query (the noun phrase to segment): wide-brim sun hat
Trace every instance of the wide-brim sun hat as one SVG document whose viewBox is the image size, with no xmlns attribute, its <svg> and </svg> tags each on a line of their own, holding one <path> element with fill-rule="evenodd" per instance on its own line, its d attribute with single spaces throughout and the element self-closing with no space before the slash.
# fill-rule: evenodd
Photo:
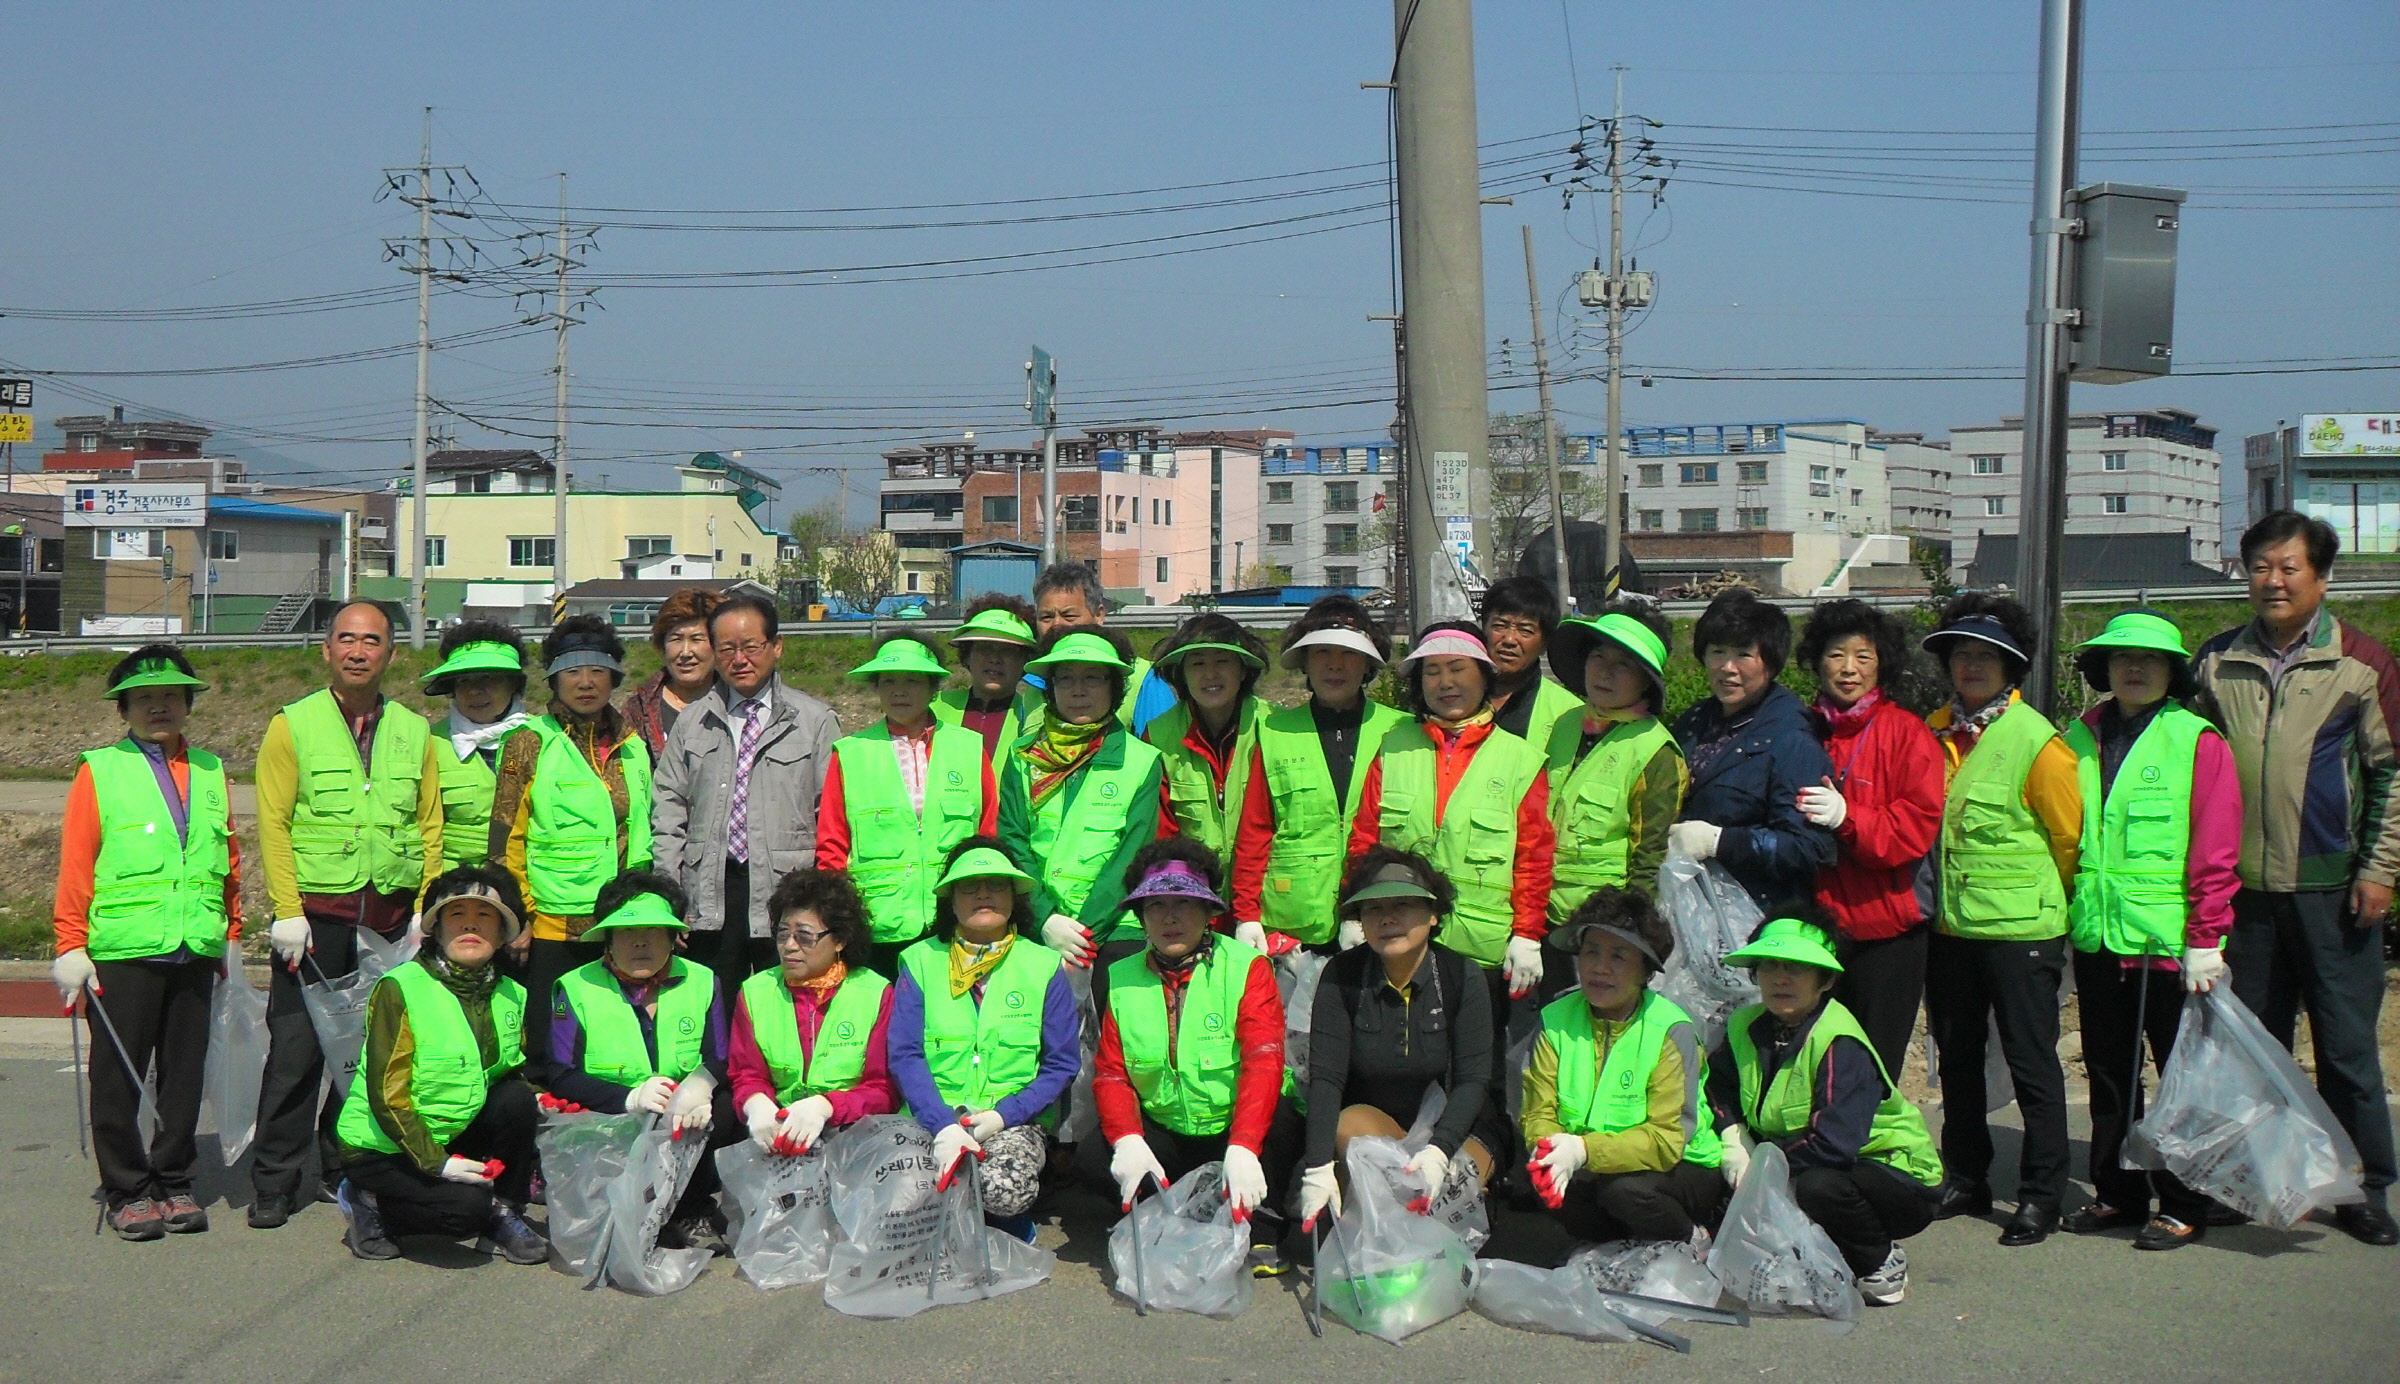
<svg viewBox="0 0 2400 1384">
<path fill-rule="evenodd" d="M 1340 901 L 1340 916 L 1347 918 L 1355 917 L 1364 903 L 1376 900 L 1394 898 L 1413 898 L 1425 900 L 1439 915 L 1441 910 L 1437 894 L 1419 879 L 1414 868 L 1404 863 L 1395 862 L 1385 866 L 1372 878 Z"/>
<path fill-rule="evenodd" d="M 1665 962 L 1649 943 L 1632 930 L 1613 923 L 1598 921 L 1576 922 L 1571 919 L 1552 929 L 1546 940 L 1557 949 L 1571 955 L 1579 951 L 1586 934 L 1596 931 L 1630 944 L 1649 961 L 1653 969 L 1663 969 Z"/>
<path fill-rule="evenodd" d="M 1217 912 L 1224 912 L 1228 907 L 1201 875 L 1185 862 L 1172 859 L 1152 868 L 1125 898 L 1124 903 L 1130 907 L 1143 900 L 1157 898 L 1188 898 L 1203 902 Z"/>
<path fill-rule="evenodd" d="M 1030 648 L 1037 642 L 1034 633 L 1021 617 L 1006 609 L 992 608 L 978 613 L 953 632 L 949 638 L 952 645 L 979 641 L 1009 644 Z"/>
<path fill-rule="evenodd" d="M 1278 662 L 1285 670 L 1304 671 L 1307 650 L 1314 647 L 1345 649 L 1362 655 L 1377 669 L 1388 660 L 1364 631 L 1336 626 L 1309 631 L 1280 653 Z"/>
<path fill-rule="evenodd" d="M 1042 671 L 1063 665 L 1076 664 L 1099 666 L 1130 673 L 1131 667 L 1108 641 L 1100 635 L 1079 631 L 1061 637 L 1048 653 L 1027 663 L 1028 671 Z"/>
<path fill-rule="evenodd" d="M 1746 946 L 1727 955 L 1724 960 L 1727 965 L 1754 966 L 1765 960 L 1777 960 L 1814 966 L 1838 974 L 1844 970 L 1822 928 L 1799 919 L 1778 918 L 1766 922 Z"/>
<path fill-rule="evenodd" d="M 1921 642 L 1922 647 L 1939 658 L 1948 658 L 1948 640 L 1970 640 L 1993 646 L 2016 660 L 2020 668 L 2030 665 L 2030 656 L 1998 618 L 1987 614 L 1975 614 L 1964 617 L 1925 636 Z"/>
<path fill-rule="evenodd" d="M 2095 691 L 2111 691 L 2108 663 L 2110 652 L 2121 649 L 2153 651 L 2168 657 L 2171 667 L 2169 697 L 2187 697 L 2198 689 L 2189 674 L 2190 658 L 2179 629 L 2167 618 L 2145 610 L 2129 610 L 2114 617 L 2100 633 L 2078 647 L 2075 667 Z"/>
<path fill-rule="evenodd" d="M 1496 671 L 1487 646 L 1480 636 L 1461 629 L 1443 628 L 1423 634 L 1397 663 L 1404 676 L 1411 666 L 1431 657 L 1469 657 L 1484 664 L 1488 674 Z"/>
<path fill-rule="evenodd" d="M 436 943 L 442 913 L 456 903 L 467 900 L 476 900 L 489 904 L 503 919 L 502 934 L 495 946 L 495 950 L 508 946 L 523 929 L 523 922 L 496 889 L 479 881 L 469 880 L 453 884 L 437 898 L 428 899 L 422 912 L 424 936 L 429 943 Z"/>
<path fill-rule="evenodd" d="M 1552 673 L 1562 686 L 1580 697 L 1586 694 L 1586 663 L 1594 646 L 1605 643 L 1622 649 L 1646 670 L 1652 686 L 1651 706 L 1654 712 L 1662 710 L 1665 697 L 1664 666 L 1667 659 L 1666 647 L 1656 634 L 1638 620 L 1625 614 L 1609 613 L 1597 617 L 1563 620 L 1550 640 L 1547 651 Z"/>
<path fill-rule="evenodd" d="M 185 687 L 196 692 L 207 688 L 208 684 L 178 667 L 172 660 L 162 657 L 146 658 L 106 689 L 103 698 L 115 698 L 131 690 L 147 687 Z"/>
<path fill-rule="evenodd" d="M 948 897 L 958 883 L 969 879 L 988 878 L 1004 878 L 1012 880 L 1016 894 L 1031 894 L 1035 880 L 1020 869 L 1002 851 L 988 847 L 979 847 L 965 852 L 951 863 L 935 886 L 936 897 Z"/>
<path fill-rule="evenodd" d="M 427 695 L 450 695 L 460 678 L 477 674 L 512 675 L 522 680 L 524 672 L 523 657 L 520 651 L 505 644 L 489 641 L 477 641 L 460 646 L 438 667 L 423 675 L 420 686 Z"/>
<path fill-rule="evenodd" d="M 652 927 L 668 928 L 679 933 L 688 931 L 688 924 L 675 914 L 668 900 L 655 892 L 643 892 L 633 896 L 610 913 L 593 921 L 584 931 L 581 939 L 586 941 L 612 930 Z"/>
<path fill-rule="evenodd" d="M 940 681 L 948 677 L 949 671 L 929 648 L 914 638 L 897 638 L 886 643 L 866 662 L 850 670 L 845 676 L 852 681 L 870 682 L 879 674 L 894 673 L 924 675 Z"/>
<path fill-rule="evenodd" d="M 1253 670 L 1264 671 L 1266 664 L 1256 653 L 1238 645 L 1216 641 L 1201 641 L 1174 647 L 1155 657 L 1153 666 L 1163 673 L 1192 653 L 1211 650 L 1231 653 Z"/>
<path fill-rule="evenodd" d="M 623 676 L 624 670 L 619 656 L 607 647 L 610 637 L 589 630 L 580 630 L 567 635 L 556 655 L 545 659 L 545 677 L 553 677 L 566 670 L 578 667 L 602 667 Z"/>
</svg>

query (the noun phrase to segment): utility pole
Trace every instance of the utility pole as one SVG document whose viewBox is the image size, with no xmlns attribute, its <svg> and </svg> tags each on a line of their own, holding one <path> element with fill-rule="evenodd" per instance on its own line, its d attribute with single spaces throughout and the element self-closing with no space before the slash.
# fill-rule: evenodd
<svg viewBox="0 0 2400 1384">
<path fill-rule="evenodd" d="M 1607 169 L 1610 187 L 1609 293 L 1606 320 L 1606 354 L 1605 423 L 1607 442 L 1604 483 L 1603 545 L 1601 583 L 1603 600 L 1617 591 L 1622 560 L 1621 508 L 1623 488 L 1622 348 L 1625 299 L 1623 253 L 1623 67 L 1616 69 L 1614 106 L 1608 133 Z"/>
<path fill-rule="evenodd" d="M 567 213 L 567 176 L 559 174 L 559 217 L 556 245 L 554 407 L 554 567 L 553 620 L 563 618 L 566 593 L 571 583 L 568 553 L 569 472 L 568 467 L 568 332 L 572 322 L 569 293 L 570 252 Z"/>
<path fill-rule="evenodd" d="M 1042 490 L 1043 519 L 1042 528 L 1042 564 L 1045 569 L 1059 560 L 1055 393 L 1057 381 L 1056 362 L 1048 352 L 1036 345 L 1026 366 L 1028 381 L 1027 409 L 1035 424 L 1042 429 L 1043 465 Z"/>
<path fill-rule="evenodd" d="M 2054 649 L 2059 605 L 2068 419 L 2070 329 L 2075 325 L 2070 240 L 2081 227 L 2069 217 L 2068 190 L 2074 186 L 2079 146 L 2082 0 L 2042 0 L 2041 21 L 2026 365 L 2017 590 L 2039 631 L 2023 685 L 2024 695 L 2045 713 L 2052 711 L 2056 688 Z"/>
<path fill-rule="evenodd" d="M 1472 615 L 1468 581 L 1489 558 L 1488 404 L 1479 169 L 1470 0 L 1395 0 L 1395 54 L 1392 73 L 1402 316 L 1406 342 L 1402 365 L 1405 424 L 1403 468 L 1412 625 Z"/>
<path fill-rule="evenodd" d="M 1540 300 L 1531 225 L 1521 223 L 1521 230 L 1539 405 L 1542 417 L 1542 443 L 1550 496 L 1554 558 L 1554 583 L 1563 612 L 1573 615 L 1577 606 L 1571 585 L 1567 543 L 1567 522 L 1560 465 L 1560 443 L 1551 393 L 1544 316 Z"/>
<path fill-rule="evenodd" d="M 415 201 L 420 215 L 417 242 L 417 328 L 412 463 L 413 545 L 410 613 L 412 646 L 421 650 L 427 645 L 426 563 L 428 511 L 428 415 L 429 409 L 431 242 L 431 136 L 432 106 L 423 111 L 423 135 Z"/>
</svg>

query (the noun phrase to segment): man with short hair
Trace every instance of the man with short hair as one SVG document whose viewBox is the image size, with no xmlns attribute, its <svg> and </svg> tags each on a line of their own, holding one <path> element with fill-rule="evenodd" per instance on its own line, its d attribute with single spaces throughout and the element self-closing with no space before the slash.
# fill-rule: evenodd
<svg viewBox="0 0 2400 1384">
<path fill-rule="evenodd" d="M 1560 604 L 1551 585 L 1538 577 L 1517 576 L 1492 583 L 1481 601 L 1480 619 L 1495 675 L 1490 695 L 1496 724 L 1545 751 L 1558 718 L 1582 708 L 1580 700 L 1557 682 L 1543 676 L 1544 654 L 1560 620 Z"/>
<path fill-rule="evenodd" d="M 708 617 L 718 679 L 715 693 L 685 707 L 666 739 L 653 773 L 652 854 L 659 870 L 673 872 L 690 897 L 690 955 L 718 972 L 721 993 L 733 994 L 752 974 L 776 962 L 766 904 L 781 875 L 813 864 L 817 807 L 840 724 L 826 702 L 781 682 L 777 672 L 782 650 L 776 605 L 764 595 L 736 589 Z"/>
<path fill-rule="evenodd" d="M 1080 562 L 1060 560 L 1041 570 L 1034 587 L 1035 633 L 1038 638 L 1056 627 L 1097 627 L 1105 624 L 1107 607 L 1104 590 L 1092 568 Z M 1176 704 L 1172 687 L 1155 673 L 1149 658 L 1135 657 L 1127 696 L 1120 702 L 1116 715 L 1138 739 L 1145 731 L 1150 720 Z M 1038 689 L 1043 685 L 1039 676 L 1028 676 L 1024 681 Z"/>
<path fill-rule="evenodd" d="M 2235 993 L 2287 1047 L 2303 1006 L 2310 1022 L 2319 1090 L 2359 1150 L 2367 1201 L 2335 1208 L 2337 1225 L 2366 1244 L 2394 1246 L 2400 1234 L 2385 1200 L 2395 1177 L 2394 1140 L 2377 1041 L 2384 986 L 2384 936 L 2400 862 L 2400 667 L 2382 645 L 2323 609 L 2339 538 L 2324 520 L 2278 509 L 2245 531 L 2240 548 L 2256 618 L 2203 644 L 2191 667 L 2200 690 L 2193 706 L 2216 722 L 2233 753 L 2243 801 L 2243 828 L 2233 926 L 2223 948 Z"/>
<path fill-rule="evenodd" d="M 324 1078 L 323 1055 L 301 995 L 302 982 L 339 979 L 356 971 L 362 930 L 386 945 L 399 939 L 410 924 L 419 890 L 442 868 L 444 822 L 438 747 L 423 716 L 387 702 L 379 688 L 394 651 L 394 624 L 388 611 L 373 601 L 353 600 L 337 610 L 321 644 L 330 686 L 279 709 L 265 731 L 254 769 L 261 853 L 274 920 L 270 934 L 275 960 L 269 998 L 270 1049 L 261 1088 L 248 1225 L 268 1230 L 285 1224 L 296 1209 L 311 1129 L 317 1132 L 321 1177 L 332 1178 L 340 1160 L 331 1132 L 339 1102 L 318 1105 Z"/>
</svg>

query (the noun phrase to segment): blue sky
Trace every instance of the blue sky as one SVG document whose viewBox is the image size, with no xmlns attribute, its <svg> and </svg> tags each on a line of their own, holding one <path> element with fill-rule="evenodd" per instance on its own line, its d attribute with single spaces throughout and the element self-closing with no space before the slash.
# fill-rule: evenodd
<svg viewBox="0 0 2400 1384">
<path fill-rule="evenodd" d="M 848 490 L 863 518 L 880 450 L 913 438 L 1020 435 L 1024 348 L 1037 340 L 1060 357 L 1064 421 L 1283 426 L 1320 439 L 1380 434 L 1390 409 L 1387 249 L 1379 216 L 1384 96 L 1357 88 L 1390 64 L 1386 4 L 787 5 L 52 5 L 13 16 L 16 179 L 0 309 L 183 309 L 403 285 L 381 250 L 415 215 L 376 196 L 382 166 L 415 160 L 421 106 L 434 105 L 436 161 L 467 165 L 484 194 L 452 229 L 480 238 L 488 266 L 515 260 L 510 235 L 554 218 L 561 170 L 578 220 L 604 223 L 587 260 L 600 306 L 573 335 L 574 455 L 622 485 L 679 452 L 737 449 L 787 482 L 786 503 Z M 1579 114 L 1605 114 L 1614 64 L 1627 65 L 1627 109 L 1663 122 L 1659 153 L 1684 159 L 1659 210 L 1637 198 L 1630 216 L 1660 298 L 1628 343 L 1636 368 L 2011 366 L 2022 358 L 2027 211 L 2016 147 L 2030 142 L 2036 5 L 1486 3 L 1477 12 L 1480 133 L 1503 176 L 1562 166 Z M 2084 176 L 2195 187 L 2183 226 L 2179 364 L 2392 356 L 2400 273 L 2400 123 L 2400 11 L 2387 2 L 2258 5 L 2097 0 L 2089 7 Z M 308 479 L 372 482 L 404 467 L 413 363 L 405 353 L 316 368 L 145 376 L 81 374 L 61 384 L 235 429 L 224 451 L 277 458 Z M 414 305 L 399 294 L 351 310 L 196 322 L 0 320 L 0 359 L 33 369 L 190 371 L 370 351 L 411 340 Z M 1626 395 L 1634 423 L 1836 415 L 1933 433 L 2018 410 L 2019 382 L 1660 381 Z M 1522 369 L 1527 325 L 1517 225 L 1533 225 L 1566 372 L 1597 366 L 1566 288 L 1605 220 L 1535 191 L 1485 214 L 1489 334 Z M 2199 411 L 2237 466 L 2241 435 L 2303 412 L 2400 406 L 2400 372 L 2192 378 L 2075 392 L 2078 409 L 2174 405 Z M 461 445 L 547 444 L 551 340 L 529 332 L 441 352 L 433 381 Z M 539 305 L 492 286 L 436 299 L 436 335 L 501 328 Z M 643 277 L 973 260 L 947 269 L 815 274 L 700 288 Z M 982 270 L 1270 237 L 1228 248 L 1014 274 Z M 1599 385 L 1560 388 L 1567 428 L 1599 429 Z M 1184 239 L 1045 259 L 983 260 L 1162 236 Z M 44 420 L 91 403 L 44 381 L 36 405 Z M 1019 221 L 1068 213 L 1080 219 L 913 230 L 856 228 L 926 221 Z M 828 213 L 823 209 L 1006 201 L 1010 207 Z M 1494 408 L 1531 407 L 1530 389 L 1494 394 Z M 702 230 L 693 224 L 849 228 Z"/>
</svg>

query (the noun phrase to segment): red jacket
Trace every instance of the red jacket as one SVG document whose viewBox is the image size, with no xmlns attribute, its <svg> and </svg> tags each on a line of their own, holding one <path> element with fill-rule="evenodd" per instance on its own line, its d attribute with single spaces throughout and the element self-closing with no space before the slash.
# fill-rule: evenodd
<svg viewBox="0 0 2400 1384">
<path fill-rule="evenodd" d="M 1876 941 L 1898 936 L 1924 923 L 1928 914 L 1916 891 L 1919 866 L 1936 844 L 1946 795 L 1945 761 L 1940 746 L 1921 718 L 1876 692 L 1848 712 L 1829 713 L 1822 699 L 1810 712 L 1834 769 L 1835 785 L 1847 803 L 1847 817 L 1836 833 L 1840 853 L 1835 864 L 1818 872 L 1815 897 L 1849 941 Z"/>
<path fill-rule="evenodd" d="M 1279 1102 L 1284 1071 L 1284 1008 L 1270 962 L 1261 956 L 1252 961 L 1235 1021 L 1238 1066 L 1234 1109 L 1226 1134 L 1227 1142 L 1260 1153 Z M 1113 1011 L 1104 1011 L 1092 1089 L 1103 1137 L 1112 1145 L 1119 1139 L 1144 1132 L 1141 1102 L 1125 1068 L 1120 1034 Z M 1189 975 L 1162 976 L 1167 993 L 1170 1053 L 1181 1014 L 1183 988 Z"/>
</svg>

